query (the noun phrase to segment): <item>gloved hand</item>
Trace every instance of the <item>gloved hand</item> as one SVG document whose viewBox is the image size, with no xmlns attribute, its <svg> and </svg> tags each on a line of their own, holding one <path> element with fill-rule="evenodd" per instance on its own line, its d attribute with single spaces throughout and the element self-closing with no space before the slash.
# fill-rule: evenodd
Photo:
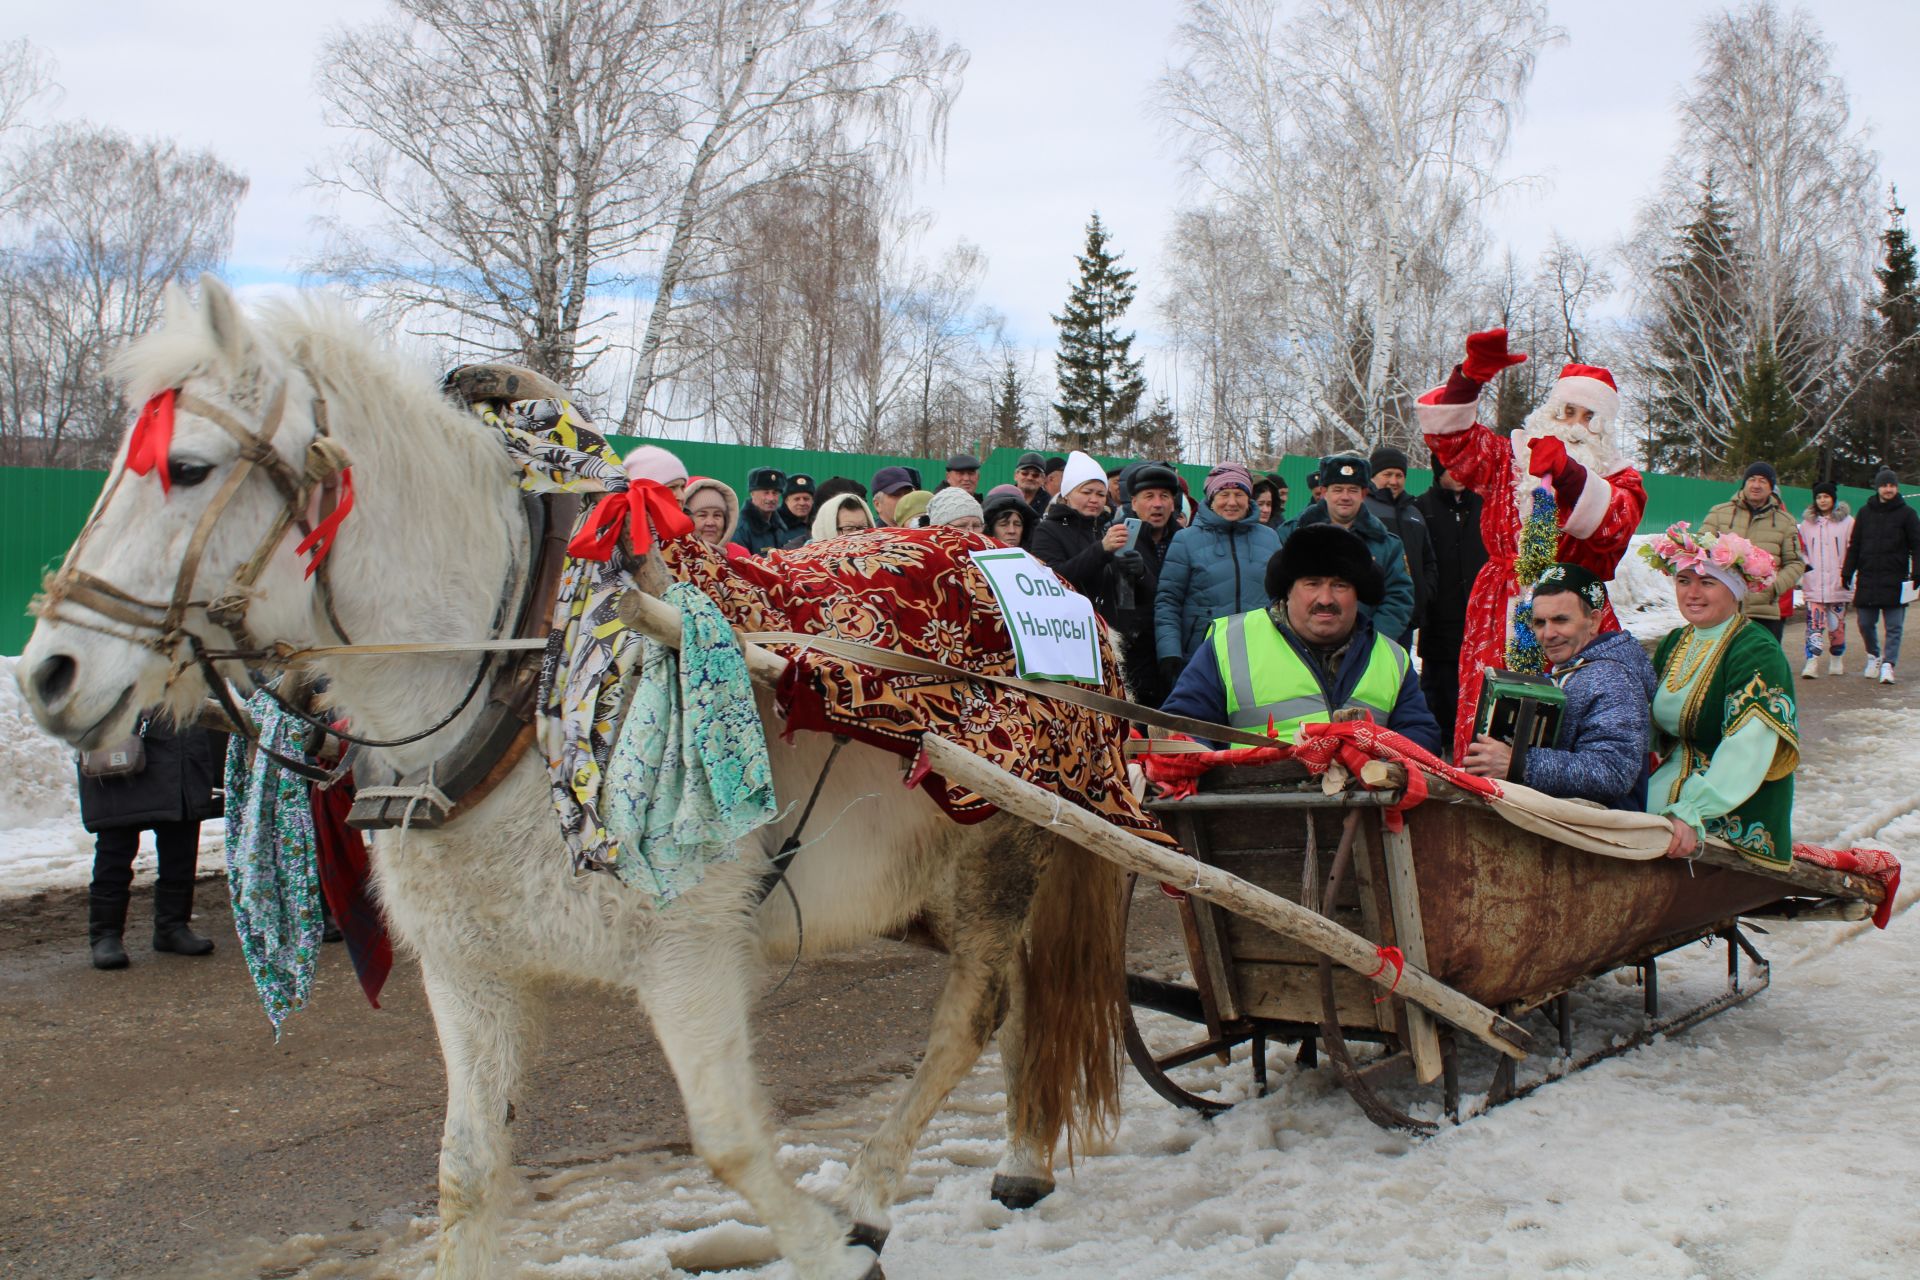
<svg viewBox="0 0 1920 1280">
<path fill-rule="evenodd" d="M 1489 382 L 1506 368 L 1525 362 L 1528 357 L 1522 353 L 1508 352 L 1508 331 L 1502 327 L 1470 334 L 1466 341 L 1466 356 L 1460 368 L 1466 377 L 1481 383 Z"/>
<path fill-rule="evenodd" d="M 1529 472 L 1536 477 L 1558 478 L 1567 467 L 1569 460 L 1564 442 L 1557 437 L 1545 436 L 1536 438 L 1529 442 L 1530 455 L 1528 465 Z"/>
<path fill-rule="evenodd" d="M 1133 579 L 1144 579 L 1146 568 L 1142 553 L 1137 550 L 1123 550 L 1113 554 L 1113 563 L 1117 571 Z"/>
<path fill-rule="evenodd" d="M 1165 683 L 1170 690 L 1177 681 L 1186 664 L 1180 658 L 1164 658 L 1159 661 L 1160 672 Z"/>
</svg>

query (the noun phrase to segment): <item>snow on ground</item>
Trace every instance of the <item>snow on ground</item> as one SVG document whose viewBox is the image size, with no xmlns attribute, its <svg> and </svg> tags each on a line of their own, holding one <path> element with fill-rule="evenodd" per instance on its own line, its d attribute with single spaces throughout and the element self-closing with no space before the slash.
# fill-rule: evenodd
<svg viewBox="0 0 1920 1280">
<path fill-rule="evenodd" d="M 30 716 L 12 675 L 17 658 L 0 656 L 0 778 L 5 780 L 0 789 L 0 898 L 23 895 L 57 887 L 83 885 L 91 878 L 93 839 L 80 826 L 75 762 L 72 750 L 44 733 Z M 202 868 L 221 866 L 224 824 L 216 821 L 201 825 Z M 136 882 L 151 879 L 155 871 L 153 832 L 144 832 L 142 850 L 135 863 Z"/>
<path fill-rule="evenodd" d="M 1920 1271 L 1920 1143 L 1920 1037 L 1913 1033 L 1911 974 L 1920 966 L 1920 918 L 1906 914 L 1883 933 L 1865 924 L 1775 924 L 1755 941 L 1774 962 L 1772 987 L 1693 1030 L 1615 1058 L 1423 1141 L 1374 1128 L 1323 1071 L 1298 1072 L 1276 1051 L 1273 1095 L 1255 1100 L 1245 1061 L 1209 1071 L 1242 1105 L 1213 1122 L 1167 1106 L 1128 1073 L 1125 1121 L 1110 1149 L 1087 1158 L 1040 1207 L 1016 1214 L 990 1202 L 986 1191 L 1000 1150 L 1000 1070 L 991 1056 L 960 1088 L 921 1142 L 883 1259 L 889 1275 L 922 1280 L 1025 1276 L 1093 1280 L 1293 1276 L 1909 1277 Z M 524 1276 L 553 1280 L 663 1280 L 696 1274 L 784 1276 L 746 1207 L 688 1157 L 639 1152 L 529 1173 L 506 1241 Z M 1920 709 L 1878 708 L 1835 714 L 1833 739 L 1878 748 L 1814 754 L 1803 765 L 1798 821 L 1804 838 L 1920 850 L 1920 793 L 1913 784 Z M 414 1280 L 431 1269 L 433 1222 L 422 1218 L 370 1231 L 289 1239 L 235 1273 Z M 784 1160 L 813 1190 L 828 1191 L 902 1086 L 896 1081 L 837 1110 L 783 1126 Z M 1639 1026 L 1639 991 L 1602 980 L 1580 993 L 1578 1053 L 1603 1047 Z M 1719 993 L 1725 951 L 1696 946 L 1661 963 L 1666 1014 Z M 1400 1104 L 1436 1117 L 1437 1098 L 1403 1086 L 1392 1094 Z M 1463 1065 L 1463 1085 L 1484 1090 L 1491 1059 L 1482 1054 Z"/>
</svg>

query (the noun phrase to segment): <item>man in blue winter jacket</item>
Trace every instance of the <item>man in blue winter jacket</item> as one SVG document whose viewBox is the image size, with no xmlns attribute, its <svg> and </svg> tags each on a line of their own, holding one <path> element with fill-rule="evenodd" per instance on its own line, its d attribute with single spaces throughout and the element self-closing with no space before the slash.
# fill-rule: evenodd
<svg viewBox="0 0 1920 1280">
<path fill-rule="evenodd" d="M 1298 529 L 1329 523 L 1354 533 L 1366 544 L 1383 577 L 1382 599 L 1362 612 L 1382 634 L 1398 638 L 1412 632 L 1417 597 L 1403 542 L 1365 507 L 1370 476 L 1370 461 L 1356 455 L 1337 455 L 1322 459 L 1318 475 L 1325 485 L 1323 497 L 1279 529 L 1279 538 L 1283 546 Z"/>
<path fill-rule="evenodd" d="M 1354 534 L 1328 523 L 1301 528 L 1269 562 L 1264 583 L 1272 602 L 1265 609 L 1219 618 L 1186 664 L 1162 710 L 1263 734 L 1271 727 L 1281 740 L 1291 742 L 1300 724 L 1331 721 L 1335 713 L 1356 709 L 1436 754 L 1443 749 L 1439 727 L 1428 708 L 1407 651 L 1361 616 L 1362 605 L 1379 606 L 1385 589 L 1381 574 L 1366 544 Z"/>
<path fill-rule="evenodd" d="M 1550 796 L 1590 800 L 1612 809 L 1645 811 L 1647 794 L 1652 701 L 1658 677 L 1643 647 L 1629 632 L 1600 632 L 1606 585 L 1581 565 L 1558 563 L 1546 570 L 1532 589 L 1532 624 L 1550 666 L 1550 678 L 1566 692 L 1566 705 L 1554 747 L 1530 749 L 1525 758 L 1524 778 L 1513 779 Z M 1462 767 L 1479 776 L 1507 779 L 1511 762 L 1510 746 L 1483 734 L 1469 744 Z"/>
</svg>

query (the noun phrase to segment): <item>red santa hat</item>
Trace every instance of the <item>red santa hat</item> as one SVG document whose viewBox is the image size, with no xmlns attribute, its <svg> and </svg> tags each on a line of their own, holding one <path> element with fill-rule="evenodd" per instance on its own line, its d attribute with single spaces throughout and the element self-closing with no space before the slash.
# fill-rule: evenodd
<svg viewBox="0 0 1920 1280">
<path fill-rule="evenodd" d="M 1603 367 L 1571 363 L 1565 365 L 1550 395 L 1550 402 L 1569 402 L 1591 410 L 1597 418 L 1612 421 L 1616 419 L 1619 407 L 1619 392 L 1610 371 Z"/>
</svg>

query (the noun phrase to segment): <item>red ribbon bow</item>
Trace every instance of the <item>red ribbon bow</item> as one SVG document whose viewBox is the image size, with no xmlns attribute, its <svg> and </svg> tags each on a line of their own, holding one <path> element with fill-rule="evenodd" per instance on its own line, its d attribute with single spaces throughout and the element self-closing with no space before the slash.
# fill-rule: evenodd
<svg viewBox="0 0 1920 1280">
<path fill-rule="evenodd" d="M 678 538 L 692 532 L 693 526 L 668 489 L 654 480 L 636 479 L 623 491 L 614 491 L 602 498 L 568 544 L 568 554 L 581 560 L 606 561 L 613 553 L 623 532 L 630 529 L 633 553 L 642 554 L 651 548 L 655 532 L 662 539 Z"/>
<path fill-rule="evenodd" d="M 312 530 L 296 547 L 296 554 L 306 554 L 311 550 L 312 554 L 303 576 L 308 578 L 312 576 L 331 549 L 341 524 L 354 505 L 354 493 L 351 466 L 341 471 L 339 497 L 335 509 L 315 526 Z"/>
<path fill-rule="evenodd" d="M 170 493 L 168 458 L 174 426 L 177 389 L 167 389 L 150 398 L 142 408 L 129 439 L 126 468 L 136 475 L 145 475 L 157 469 L 164 493 Z"/>
<path fill-rule="evenodd" d="M 1381 946 L 1376 948 L 1376 955 L 1380 961 L 1379 966 L 1367 976 L 1371 979 L 1380 976 L 1390 964 L 1395 972 L 1387 994 L 1375 998 L 1373 1002 L 1377 1005 L 1390 997 L 1396 990 L 1404 971 L 1405 959 L 1401 949 L 1396 946 Z"/>
</svg>

